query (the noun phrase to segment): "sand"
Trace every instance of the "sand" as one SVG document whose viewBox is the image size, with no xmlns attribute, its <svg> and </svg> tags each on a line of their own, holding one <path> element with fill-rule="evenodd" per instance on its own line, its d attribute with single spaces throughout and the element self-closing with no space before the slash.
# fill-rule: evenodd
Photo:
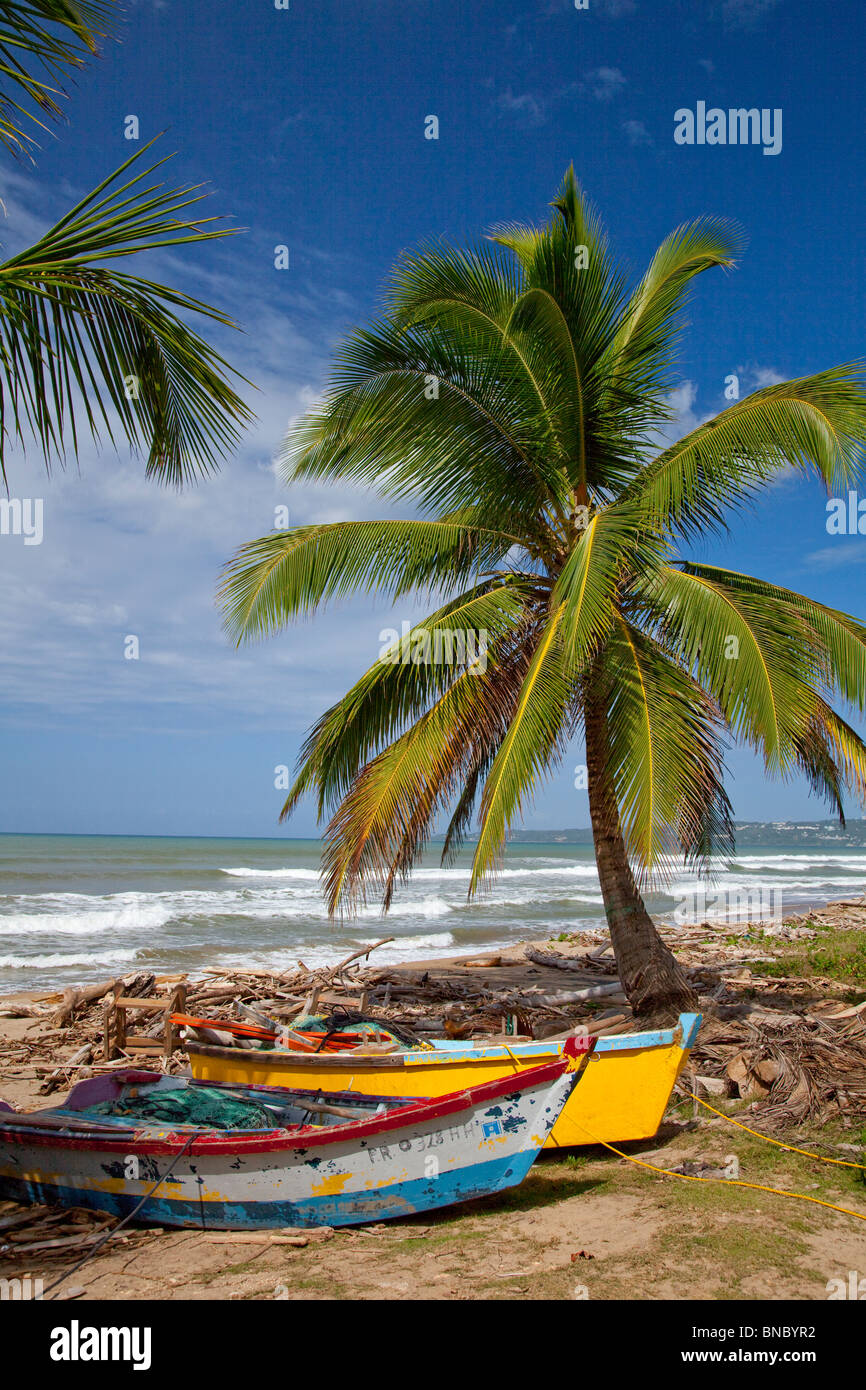
<svg viewBox="0 0 866 1390">
<path fill-rule="evenodd" d="M 258 1244 L 192 1231 L 132 1229 L 64 1282 L 62 1292 L 78 1299 L 168 1300 L 477 1299 L 825 1299 L 832 1280 L 866 1268 L 866 1221 L 808 1203 L 717 1182 L 695 1183 L 657 1174 L 599 1148 L 543 1155 L 524 1184 L 512 1191 L 430 1215 L 312 1237 L 303 1249 L 270 1242 L 265 1234 Z M 856 1172 L 779 1151 L 715 1118 L 706 1119 L 693 1103 L 675 1096 L 664 1125 L 654 1140 L 624 1147 L 630 1156 L 663 1168 L 687 1161 L 722 1165 L 728 1154 L 737 1153 L 743 1180 L 810 1195 L 866 1215 L 866 1190 Z M 477 970 L 467 964 L 477 953 L 387 967 L 404 978 L 467 979 L 491 989 L 564 988 L 568 975 L 520 960 L 521 947 L 500 954 L 504 963 Z M 57 1101 L 40 1097 L 32 1068 L 5 1065 L 0 1073 L 0 1096 L 28 1110 Z M 0 1278 L 28 1274 L 49 1284 L 73 1266 L 72 1257 L 0 1259 Z M 45 1026 L 44 1020 L 0 1018 L 0 1041 L 14 1042 Z M 826 1143 L 857 1135 L 822 1131 Z M 27 1002 L 34 996 L 25 991 L 0 1002 Z"/>
</svg>

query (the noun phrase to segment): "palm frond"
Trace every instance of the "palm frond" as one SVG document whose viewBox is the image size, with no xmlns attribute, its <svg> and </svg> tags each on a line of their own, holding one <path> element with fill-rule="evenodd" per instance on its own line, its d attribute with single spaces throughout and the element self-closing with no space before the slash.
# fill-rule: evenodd
<svg viewBox="0 0 866 1390">
<path fill-rule="evenodd" d="M 622 497 L 640 502 L 658 526 L 686 536 L 724 527 L 726 513 L 788 466 L 815 475 L 830 489 L 846 486 L 857 478 L 863 457 L 863 442 L 866 437 L 866 383 L 859 365 L 851 363 L 811 376 L 767 387 L 749 395 L 683 437 L 648 464 Z"/>
<path fill-rule="evenodd" d="M 815 685 L 820 673 L 819 661 L 809 634 L 790 612 L 770 608 L 755 597 L 728 586 L 718 575 L 712 580 L 663 566 L 642 585 L 660 617 L 664 645 L 697 679 L 719 707 L 734 736 L 762 752 L 768 768 L 783 773 L 788 771 L 800 736 L 813 717 L 817 696 Z"/>
<path fill-rule="evenodd" d="M 704 217 L 678 227 L 660 245 L 640 282 L 630 297 L 609 353 L 609 368 L 613 379 L 629 379 L 633 388 L 643 393 L 660 393 L 670 388 L 669 372 L 672 365 L 672 353 L 681 328 L 681 312 L 687 291 L 694 276 L 714 267 L 732 269 L 743 248 L 743 237 L 739 228 L 727 220 Z"/>
<path fill-rule="evenodd" d="M 856 732 L 824 701 L 819 699 L 812 719 L 797 742 L 796 759 L 799 769 L 806 777 L 813 793 L 825 799 L 844 828 L 845 822 L 844 792 L 848 791 L 859 801 L 861 808 L 866 807 L 866 746 Z"/>
<path fill-rule="evenodd" d="M 816 715 L 816 722 L 838 769 L 841 782 L 857 799 L 861 808 L 866 807 L 866 745 L 860 735 L 825 702 L 820 700 Z"/>
<path fill-rule="evenodd" d="M 573 547 L 557 579 L 551 598 L 552 606 L 563 604 L 562 635 L 574 672 L 578 674 L 609 628 L 617 609 L 622 579 L 636 571 L 646 579 L 661 563 L 665 548 L 662 539 L 649 528 L 640 509 L 629 504 L 615 505 L 595 513 Z"/>
<path fill-rule="evenodd" d="M 526 417 L 538 416 L 536 450 L 554 455 L 564 465 L 579 442 L 573 416 L 573 396 L 568 378 L 563 379 L 562 364 L 567 362 L 574 380 L 576 368 L 574 348 L 564 316 L 550 296 L 532 287 L 526 287 L 512 260 L 488 246 L 467 252 L 443 246 L 404 256 L 392 276 L 388 304 L 397 324 L 418 329 L 435 325 L 451 334 L 456 342 L 475 339 L 475 352 L 506 358 L 512 369 L 511 390 L 520 392 Z"/>
<path fill-rule="evenodd" d="M 409 730 L 360 770 L 328 826 L 323 854 L 323 867 L 329 912 L 353 913 L 372 885 L 382 891 L 384 908 L 389 905 L 398 876 L 405 876 L 424 847 L 436 814 L 459 785 L 462 771 L 473 763 L 475 745 L 497 735 L 508 713 L 508 700 L 503 696 L 496 671 L 462 671 L 438 700 Z"/>
<path fill-rule="evenodd" d="M 511 664 L 521 649 L 521 629 L 528 619 L 524 595 L 514 582 L 496 583 L 489 581 L 465 593 L 422 620 L 381 657 L 342 698 L 318 720 L 302 749 L 295 781 L 280 816 L 287 819 L 304 793 L 316 789 L 319 818 L 345 794 L 360 770 L 448 691 L 456 676 L 491 665 L 498 671 Z M 433 660 L 438 651 L 443 660 Z"/>
<path fill-rule="evenodd" d="M 772 607 L 794 617 L 801 626 L 814 634 L 817 658 L 821 664 L 821 683 L 830 691 L 837 692 L 843 700 L 861 712 L 866 708 L 866 626 L 851 615 L 819 603 L 800 594 L 751 576 L 714 566 L 683 561 L 679 566 L 684 572 L 728 588 L 733 592 L 746 594 L 765 606 Z"/>
<path fill-rule="evenodd" d="M 731 808 L 723 787 L 722 722 L 717 707 L 695 680 L 640 630 L 621 617 L 611 631 L 599 661 L 607 682 L 606 734 L 609 761 L 606 771 L 618 803 L 623 837 L 640 882 L 667 875 L 680 852 L 703 862 L 715 851 L 733 846 Z"/>
<path fill-rule="evenodd" d="M 0 7 L 0 142 L 17 157 L 26 152 L 36 143 L 31 127 L 46 128 L 42 118 L 58 120 L 65 114 L 59 100 L 66 94 L 60 85 L 67 73 L 81 68 L 87 59 L 98 52 L 99 41 L 111 35 L 118 9 L 116 0 L 5 0 Z"/>
<path fill-rule="evenodd" d="M 28 434 L 35 438 L 49 468 L 53 458 L 64 463 L 67 440 L 77 456 L 81 423 L 98 444 L 102 427 L 113 445 L 118 427 L 134 452 L 147 449 L 147 475 L 178 485 L 214 468 L 234 448 L 251 413 L 226 378 L 237 373 L 173 311 L 197 314 L 222 325 L 235 327 L 224 313 L 166 286 L 107 269 L 98 263 L 144 251 L 219 238 L 231 233 L 208 226 L 214 219 L 178 215 L 202 199 L 193 188 L 164 189 L 161 185 L 141 186 L 165 160 L 122 180 L 126 170 L 145 155 L 149 145 L 126 162 L 32 246 L 0 264 L 0 470 L 5 481 L 5 450 L 11 436 L 23 443 Z"/>
<path fill-rule="evenodd" d="M 469 894 L 473 895 L 482 884 L 490 880 L 500 862 L 508 828 L 563 750 L 573 726 L 573 698 L 575 686 L 572 665 L 562 633 L 566 607 L 562 602 L 550 615 L 538 634 L 527 670 L 507 729 L 485 780 L 479 815 L 479 834 L 471 871 Z"/>
<path fill-rule="evenodd" d="M 275 632 L 296 617 L 309 613 L 326 601 L 359 592 L 376 593 L 393 599 L 425 586 L 449 593 L 474 579 L 509 552 L 513 538 L 455 522 L 423 520 L 341 522 L 311 525 L 273 533 L 243 545 L 226 568 L 219 595 L 227 629 L 241 642 Z"/>
<path fill-rule="evenodd" d="M 625 279 L 613 262 L 601 219 L 579 186 L 571 168 L 553 205 L 557 213 L 547 226 L 537 229 L 512 225 L 493 229 L 493 239 L 513 252 L 521 264 L 526 286 L 513 311 L 512 328 L 537 341 L 554 369 L 554 391 L 560 436 L 569 442 L 568 468 L 573 486 L 581 493 L 587 487 L 593 495 L 609 494 L 632 477 L 641 453 L 635 442 L 645 421 L 634 392 L 625 392 L 612 383 L 607 363 L 627 302 Z"/>
<path fill-rule="evenodd" d="M 474 331 L 461 330 L 455 323 L 438 321 L 406 328 L 384 321 L 370 330 L 356 332 L 341 348 L 323 405 L 292 428 L 284 444 L 283 461 L 288 479 L 315 478 L 374 485 L 382 493 L 399 499 L 410 498 L 424 510 L 438 513 L 478 506 L 496 494 L 507 511 L 525 510 L 527 498 L 534 499 L 537 511 L 549 506 L 564 514 L 568 506 L 560 470 L 549 456 L 549 427 L 540 410 L 526 407 L 527 379 L 518 361 L 502 340 L 479 352 Z"/>
</svg>

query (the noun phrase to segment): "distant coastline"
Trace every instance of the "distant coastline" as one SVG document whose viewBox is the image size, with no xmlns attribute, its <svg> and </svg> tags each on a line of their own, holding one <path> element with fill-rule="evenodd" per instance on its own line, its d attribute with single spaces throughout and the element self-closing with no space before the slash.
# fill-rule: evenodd
<svg viewBox="0 0 866 1390">
<path fill-rule="evenodd" d="M 866 848 L 866 817 L 848 821 L 844 830 L 836 820 L 808 821 L 734 822 L 737 848 L 793 847 L 799 845 L 831 845 L 836 848 Z M 592 846 L 592 832 L 590 828 L 579 827 L 556 830 L 516 830 L 509 835 L 509 844 L 565 844 L 588 847 Z M 444 836 L 435 836 L 433 840 L 442 841 Z"/>
<path fill-rule="evenodd" d="M 866 847 L 866 818 L 850 819 L 843 830 L 837 820 L 803 821 L 735 822 L 737 848 L 792 847 L 799 845 L 831 845 L 835 847 L 856 849 Z M 312 844 L 321 838 L 314 834 L 292 836 L 172 834 L 138 834 L 134 832 L 115 832 L 108 834 L 99 832 L 11 831 L 0 830 L 0 838 L 92 839 L 230 842 Z M 591 827 L 572 827 L 561 829 L 518 829 L 509 834 L 508 844 L 572 845 L 591 848 L 593 841 Z M 443 833 L 431 836 L 431 844 L 444 843 Z M 473 844 L 476 837 L 469 835 L 465 843 Z"/>
</svg>

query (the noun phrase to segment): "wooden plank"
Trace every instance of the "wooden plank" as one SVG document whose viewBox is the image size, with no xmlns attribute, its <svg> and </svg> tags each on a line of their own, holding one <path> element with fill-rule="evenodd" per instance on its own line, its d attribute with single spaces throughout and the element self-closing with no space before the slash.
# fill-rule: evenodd
<svg viewBox="0 0 866 1390">
<path fill-rule="evenodd" d="M 159 999 L 119 995 L 116 999 L 116 1007 L 125 1010 L 135 1010 L 151 1012 L 163 1012 L 170 1007 L 170 997 L 163 997 Z"/>
<path fill-rule="evenodd" d="M 177 1040 L 177 1033 L 171 1017 L 176 1012 L 183 1012 L 186 1001 L 186 987 L 185 983 L 180 983 L 174 989 L 169 1000 L 166 1016 L 163 1043 L 163 1054 L 167 1059 L 172 1056 Z"/>
</svg>

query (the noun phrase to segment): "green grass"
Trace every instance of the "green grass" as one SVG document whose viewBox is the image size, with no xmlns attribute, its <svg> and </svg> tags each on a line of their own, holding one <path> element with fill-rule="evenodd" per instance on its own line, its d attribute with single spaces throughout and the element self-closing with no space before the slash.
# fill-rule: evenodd
<svg viewBox="0 0 866 1390">
<path fill-rule="evenodd" d="M 866 989 L 866 933 L 858 931 L 836 931 L 822 934 L 822 939 L 808 942 L 800 941 L 779 944 L 774 961 L 755 961 L 751 967 L 754 974 L 769 977 L 793 975 L 808 977 L 818 975 Z"/>
</svg>

